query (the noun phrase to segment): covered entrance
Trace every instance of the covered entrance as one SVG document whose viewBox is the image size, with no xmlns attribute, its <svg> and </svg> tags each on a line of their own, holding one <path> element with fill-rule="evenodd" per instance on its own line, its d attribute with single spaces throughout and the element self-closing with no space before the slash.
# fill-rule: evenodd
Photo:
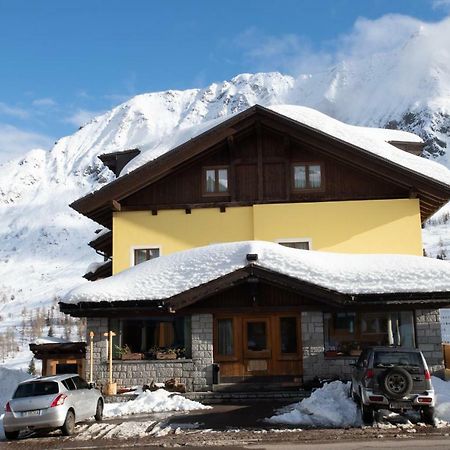
<svg viewBox="0 0 450 450">
<path fill-rule="evenodd" d="M 219 367 L 219 377 L 220 383 L 250 382 L 286 382 L 300 384 L 302 380 L 301 318 L 299 312 L 290 312 L 261 314 L 214 314 L 214 361 Z"/>
</svg>

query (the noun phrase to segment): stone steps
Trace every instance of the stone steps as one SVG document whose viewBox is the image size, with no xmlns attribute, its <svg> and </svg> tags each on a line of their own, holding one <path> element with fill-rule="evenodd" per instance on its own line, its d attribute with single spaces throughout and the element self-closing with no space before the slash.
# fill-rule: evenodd
<svg viewBox="0 0 450 450">
<path fill-rule="evenodd" d="M 189 392 L 182 395 L 191 400 L 198 401 L 205 404 L 238 403 L 260 401 L 276 401 L 297 402 L 309 396 L 311 392 L 303 390 L 298 390 L 294 391 L 262 391 L 258 392 L 252 391 L 247 392 L 243 391 L 239 392 L 215 392 L 211 391 L 203 392 Z M 138 395 L 115 395 L 113 396 L 105 396 L 105 402 L 107 403 L 124 402 L 134 400 Z"/>
</svg>

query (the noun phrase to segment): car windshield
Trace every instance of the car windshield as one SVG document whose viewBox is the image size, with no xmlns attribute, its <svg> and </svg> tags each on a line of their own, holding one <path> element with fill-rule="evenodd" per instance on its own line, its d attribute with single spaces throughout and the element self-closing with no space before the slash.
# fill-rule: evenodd
<svg viewBox="0 0 450 450">
<path fill-rule="evenodd" d="M 422 364 L 422 360 L 419 353 L 413 352 L 391 352 L 388 351 L 384 352 L 376 352 L 374 356 L 374 366 L 377 367 L 407 366 L 420 367 Z"/>
<path fill-rule="evenodd" d="M 18 386 L 14 394 L 13 398 L 19 398 L 39 396 L 55 394 L 59 392 L 58 383 L 56 382 L 45 382 L 41 381 L 39 382 L 35 381 L 37 382 L 32 382 L 21 384 Z"/>
</svg>

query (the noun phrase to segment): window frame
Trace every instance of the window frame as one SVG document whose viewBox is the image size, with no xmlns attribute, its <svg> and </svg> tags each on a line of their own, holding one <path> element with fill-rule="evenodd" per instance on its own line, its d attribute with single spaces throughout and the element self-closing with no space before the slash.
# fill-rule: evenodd
<svg viewBox="0 0 450 450">
<path fill-rule="evenodd" d="M 230 165 L 216 165 L 214 166 L 206 166 L 202 167 L 202 196 L 207 197 L 223 197 L 230 196 Z M 208 192 L 207 189 L 206 172 L 209 170 L 214 170 L 216 178 L 215 181 L 215 192 Z M 227 191 L 221 192 L 219 190 L 219 179 L 218 174 L 219 170 L 227 170 Z"/>
<path fill-rule="evenodd" d="M 240 357 L 240 353 L 242 352 L 242 333 L 239 332 L 239 328 L 241 327 L 241 320 L 231 314 L 227 315 L 217 315 L 214 320 L 214 332 L 213 341 L 214 357 L 214 361 L 221 362 L 227 362 L 238 361 Z M 219 346 L 218 343 L 219 336 L 218 335 L 218 320 L 232 320 L 233 332 L 233 354 L 227 355 L 223 355 L 218 353 Z"/>
<path fill-rule="evenodd" d="M 158 258 L 162 256 L 162 246 L 157 244 L 155 245 L 142 245 L 132 246 L 130 249 L 130 267 L 133 267 L 137 265 L 135 261 L 135 250 L 159 250 L 159 254 Z M 154 259 L 156 258 L 151 258 Z"/>
<path fill-rule="evenodd" d="M 324 163 L 317 161 L 298 161 L 291 164 L 291 186 L 292 192 L 296 193 L 309 192 L 324 192 L 325 188 Z M 306 183 L 307 186 L 304 188 L 297 188 L 295 185 L 295 167 L 304 165 L 305 169 Z M 309 172 L 309 166 L 320 166 L 320 187 L 316 188 L 310 187 Z"/>
<path fill-rule="evenodd" d="M 302 237 L 298 237 L 300 238 L 281 238 L 276 240 L 275 242 L 281 245 L 283 244 L 290 243 L 308 243 L 308 250 L 312 250 L 313 249 L 312 244 L 312 238 Z"/>
</svg>

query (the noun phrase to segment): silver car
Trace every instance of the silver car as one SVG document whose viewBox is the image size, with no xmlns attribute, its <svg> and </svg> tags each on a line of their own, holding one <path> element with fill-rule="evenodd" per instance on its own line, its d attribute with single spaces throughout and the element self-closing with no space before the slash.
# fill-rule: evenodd
<svg viewBox="0 0 450 450">
<path fill-rule="evenodd" d="M 7 439 L 17 439 L 21 430 L 55 429 L 60 428 L 65 436 L 73 434 L 76 423 L 91 417 L 98 421 L 102 420 L 104 401 L 100 391 L 91 387 L 85 380 L 75 374 L 48 376 L 25 381 L 19 384 L 12 398 L 6 405 L 3 420 L 4 433 Z"/>
</svg>

